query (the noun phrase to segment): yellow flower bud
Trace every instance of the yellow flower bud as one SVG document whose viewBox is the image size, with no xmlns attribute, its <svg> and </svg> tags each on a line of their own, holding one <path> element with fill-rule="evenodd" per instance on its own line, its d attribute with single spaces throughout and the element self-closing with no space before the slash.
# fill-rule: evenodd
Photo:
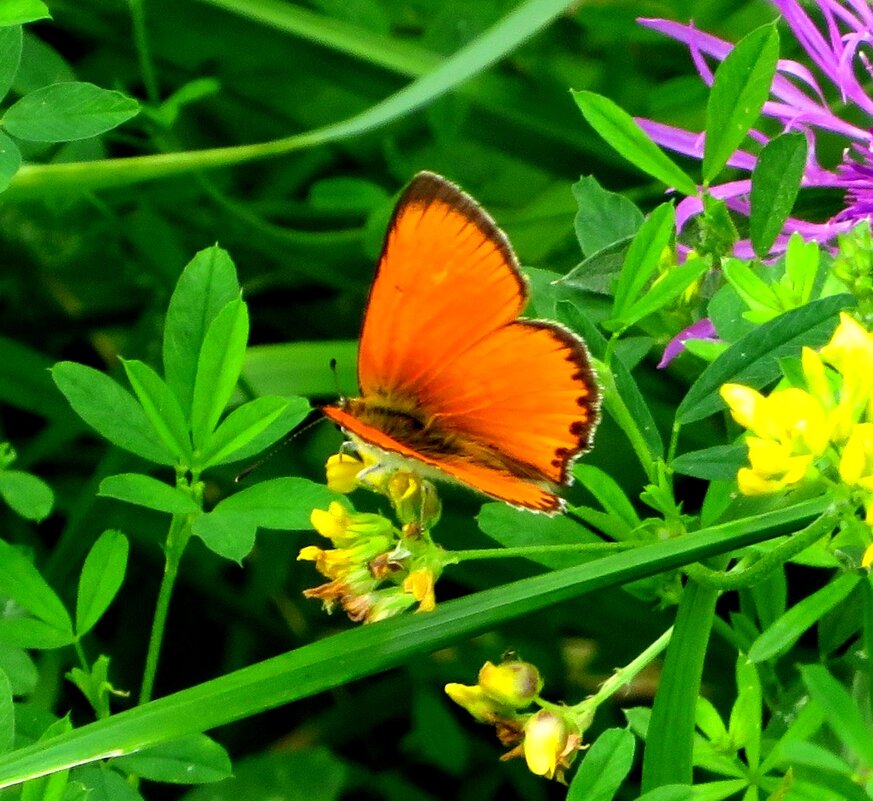
<svg viewBox="0 0 873 801">
<path fill-rule="evenodd" d="M 543 685 L 542 679 L 536 667 L 532 664 L 518 660 L 511 660 L 495 665 L 487 661 L 478 674 L 479 686 L 490 696 L 501 703 L 516 709 L 526 708 L 539 694 Z"/>
<path fill-rule="evenodd" d="M 386 484 L 386 493 L 393 505 L 400 524 L 417 523 L 422 530 L 432 528 L 438 521 L 442 509 L 435 489 L 432 484 L 413 472 L 404 470 L 399 470 L 392 473 Z"/>
<path fill-rule="evenodd" d="M 525 760 L 530 771 L 535 774 L 563 781 L 563 773 L 571 764 L 581 744 L 581 737 L 572 724 L 564 717 L 552 711 L 543 709 L 531 716 L 525 724 L 523 745 Z"/>
</svg>

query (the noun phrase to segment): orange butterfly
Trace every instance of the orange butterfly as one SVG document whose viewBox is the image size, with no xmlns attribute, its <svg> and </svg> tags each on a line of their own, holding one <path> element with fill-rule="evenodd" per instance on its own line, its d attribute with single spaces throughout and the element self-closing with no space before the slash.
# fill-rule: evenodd
<svg viewBox="0 0 873 801">
<path fill-rule="evenodd" d="M 575 458 L 589 448 L 598 419 L 599 394 L 584 341 L 568 330 L 552 322 L 517 319 L 529 298 L 526 282 L 507 238 L 483 209 L 458 187 L 434 173 L 422 172 L 415 176 L 398 201 L 390 223 L 367 306 L 360 343 L 358 373 L 361 395 L 324 408 L 324 414 L 342 427 L 361 451 L 373 453 L 380 465 L 409 467 L 422 474 L 455 479 L 492 497 L 518 507 L 550 513 L 564 509 L 564 501 L 554 492 L 573 481 L 569 471 Z"/>
</svg>

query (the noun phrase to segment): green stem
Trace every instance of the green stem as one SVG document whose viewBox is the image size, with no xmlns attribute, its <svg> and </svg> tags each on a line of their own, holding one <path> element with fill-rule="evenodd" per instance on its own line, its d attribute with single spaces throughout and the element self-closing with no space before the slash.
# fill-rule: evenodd
<svg viewBox="0 0 873 801">
<path fill-rule="evenodd" d="M 612 371 L 607 365 L 601 362 L 598 371 L 603 393 L 603 402 L 627 437 L 650 483 L 657 483 L 657 472 L 655 463 L 635 419 L 629 410 L 617 389 Z"/>
<path fill-rule="evenodd" d="M 671 436 L 668 449 L 667 464 L 670 465 L 675 457 L 678 446 L 678 441 L 681 428 L 681 424 L 677 422 L 674 422 L 671 432 Z"/>
<path fill-rule="evenodd" d="M 157 671 L 157 667 L 169 609 L 170 602 L 182 555 L 190 535 L 190 520 L 184 516 L 174 515 L 167 538 L 165 568 L 161 583 L 153 619 L 142 684 L 138 704 L 143 705 L 151 700 Z"/>
<path fill-rule="evenodd" d="M 632 682 L 642 670 L 646 667 L 667 648 L 673 633 L 673 627 L 670 627 L 656 640 L 624 667 L 616 669 L 614 673 L 603 683 L 595 694 L 576 705 L 572 708 L 577 717 L 577 722 L 582 732 L 589 727 L 597 708 L 605 701 Z"/>
<path fill-rule="evenodd" d="M 76 639 L 74 642 L 74 647 L 82 669 L 85 673 L 90 671 L 90 667 L 80 640 Z"/>
<path fill-rule="evenodd" d="M 397 92 L 360 113 L 344 120 L 315 130 L 263 143 L 190 152 L 173 153 L 89 162 L 23 166 L 12 179 L 4 199 L 32 195 L 43 196 L 48 191 L 83 191 L 130 185 L 144 181 L 177 175 L 194 170 L 238 165 L 252 160 L 288 154 L 300 149 L 353 137 L 380 128 L 425 106 L 489 67 L 562 14 L 569 4 L 568 0 L 526 0 L 511 11 L 489 29 L 434 68 Z"/>
<path fill-rule="evenodd" d="M 615 542 L 575 543 L 488 549 L 473 549 L 457 551 L 447 551 L 447 563 L 454 564 L 466 561 L 485 559 L 527 557 L 534 557 L 539 555 L 560 554 L 580 554 L 596 552 L 610 552 L 626 550 L 645 544 L 642 540 L 637 542 Z"/>
<path fill-rule="evenodd" d="M 141 75 L 147 98 L 150 103 L 157 105 L 160 101 L 160 96 L 156 73 L 150 52 L 146 30 L 143 0 L 128 0 L 130 9 L 133 31 L 134 42 L 139 62 Z"/>
<path fill-rule="evenodd" d="M 720 591 L 736 590 L 753 585 L 786 562 L 831 532 L 840 519 L 840 511 L 830 510 L 802 530 L 777 545 L 748 568 L 729 571 L 714 570 L 701 564 L 691 564 L 684 567 L 683 571 L 696 582 Z"/>
</svg>

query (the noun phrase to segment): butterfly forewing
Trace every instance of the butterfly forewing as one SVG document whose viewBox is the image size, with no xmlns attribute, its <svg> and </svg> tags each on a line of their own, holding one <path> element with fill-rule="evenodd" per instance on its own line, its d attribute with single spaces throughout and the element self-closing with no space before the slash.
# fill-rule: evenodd
<svg viewBox="0 0 873 801">
<path fill-rule="evenodd" d="M 359 379 L 363 395 L 407 390 L 414 393 L 423 377 L 434 372 L 490 333 L 518 317 L 527 298 L 524 282 L 517 270 L 509 243 L 493 222 L 474 202 L 442 178 L 428 172 L 418 175 L 401 196 L 391 222 L 371 292 L 360 343 Z"/>
</svg>

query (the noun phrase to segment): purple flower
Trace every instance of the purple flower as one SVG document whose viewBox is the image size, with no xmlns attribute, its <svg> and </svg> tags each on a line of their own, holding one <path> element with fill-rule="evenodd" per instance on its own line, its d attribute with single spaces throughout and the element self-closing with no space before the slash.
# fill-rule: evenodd
<svg viewBox="0 0 873 801">
<path fill-rule="evenodd" d="M 802 131 L 809 141 L 809 153 L 801 186 L 835 188 L 844 190 L 844 209 L 822 224 L 789 218 L 773 250 L 783 250 L 790 234 L 797 230 L 804 238 L 826 243 L 861 220 L 873 218 L 873 132 L 869 126 L 863 128 L 834 112 L 811 69 L 796 61 L 781 59 L 762 113 L 780 122 L 784 131 Z M 860 48 L 873 42 L 873 8 L 868 0 L 815 0 L 822 22 L 814 22 L 797 0 L 771 0 L 819 73 L 838 91 L 841 104 L 852 108 L 852 120 L 866 114 L 873 126 L 873 100 L 863 88 L 859 75 L 868 82 L 873 78 L 870 61 Z M 711 86 L 714 75 L 707 58 L 722 62 L 734 45 L 687 25 L 661 19 L 639 19 L 640 23 L 687 45 L 698 73 Z M 667 148 L 692 157 L 702 158 L 704 135 L 649 120 L 637 120 L 653 140 Z M 827 131 L 848 139 L 841 163 L 831 170 L 821 166 L 815 157 L 815 131 Z M 711 187 L 711 194 L 722 199 L 733 210 L 748 216 L 750 179 L 742 179 Z M 697 197 L 684 199 L 677 207 L 677 223 L 679 227 L 703 209 Z M 736 169 L 751 172 L 756 156 L 738 150 L 728 163 Z M 769 137 L 754 129 L 749 136 L 763 146 Z M 737 245 L 737 256 L 751 256 L 748 241 Z"/>
<path fill-rule="evenodd" d="M 718 338 L 714 325 L 707 317 L 692 324 L 673 337 L 664 350 L 662 357 L 657 366 L 660 369 L 665 367 L 685 349 L 685 341 L 692 339 L 698 339 L 717 340 Z"/>
</svg>

